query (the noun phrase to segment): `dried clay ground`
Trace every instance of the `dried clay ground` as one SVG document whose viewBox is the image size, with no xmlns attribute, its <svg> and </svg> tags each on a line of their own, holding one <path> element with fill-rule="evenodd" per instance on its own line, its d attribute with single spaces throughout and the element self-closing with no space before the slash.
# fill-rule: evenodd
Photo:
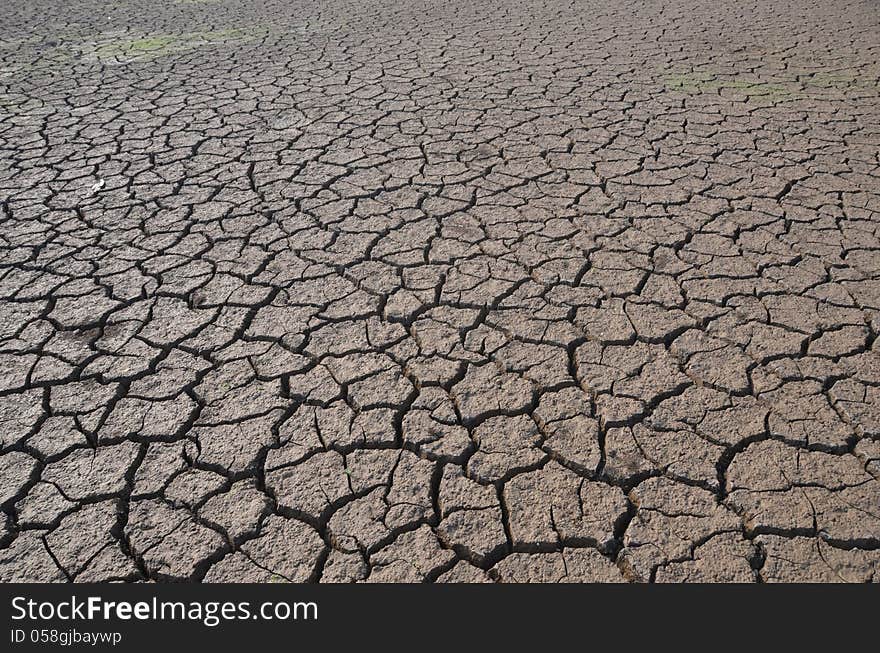
<svg viewBox="0 0 880 653">
<path fill-rule="evenodd" d="M 487 582 L 880 581 L 880 7 L 876 0 L 619 0 L 320 0 L 5 0 L 0 27 L 0 581 L 40 581 Z"/>
</svg>

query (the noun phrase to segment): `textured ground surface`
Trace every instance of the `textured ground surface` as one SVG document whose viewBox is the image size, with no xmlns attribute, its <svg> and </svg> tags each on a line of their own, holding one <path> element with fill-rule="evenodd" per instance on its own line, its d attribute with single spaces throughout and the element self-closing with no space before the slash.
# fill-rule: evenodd
<svg viewBox="0 0 880 653">
<path fill-rule="evenodd" d="M 514 2 L 148 0 L 111 2 L 6 0 L 0 24 L 0 580 L 388 581 L 879 581 L 880 573 L 880 7 L 877 2 L 687 0 Z"/>
</svg>

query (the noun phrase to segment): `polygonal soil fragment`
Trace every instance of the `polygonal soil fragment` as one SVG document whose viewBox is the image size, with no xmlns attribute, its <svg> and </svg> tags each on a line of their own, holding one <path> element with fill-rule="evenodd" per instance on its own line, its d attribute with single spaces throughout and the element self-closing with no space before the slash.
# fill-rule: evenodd
<svg viewBox="0 0 880 653">
<path fill-rule="evenodd" d="M 552 549 L 564 544 L 587 543 L 602 548 L 609 546 L 614 537 L 615 524 L 627 513 L 627 499 L 620 489 L 580 477 L 555 462 L 550 462 L 541 470 L 517 476 L 505 484 L 503 496 L 507 508 L 510 532 L 515 550 L 526 551 Z"/>
<path fill-rule="evenodd" d="M 624 582 L 624 579 L 613 563 L 593 549 L 566 549 L 562 552 L 529 554 L 525 553 L 516 553 L 507 557 L 495 566 L 492 571 L 496 574 L 499 582 L 506 583 L 608 583 Z"/>
<path fill-rule="evenodd" d="M 624 548 L 619 555 L 622 568 L 635 580 L 644 582 L 652 580 L 657 569 L 672 562 L 680 562 L 694 558 L 697 547 L 722 533 L 738 533 L 742 527 L 736 514 L 717 503 L 716 497 L 709 491 L 675 482 L 664 478 L 652 478 L 645 481 L 632 490 L 630 496 L 637 510 L 624 535 Z"/>
</svg>

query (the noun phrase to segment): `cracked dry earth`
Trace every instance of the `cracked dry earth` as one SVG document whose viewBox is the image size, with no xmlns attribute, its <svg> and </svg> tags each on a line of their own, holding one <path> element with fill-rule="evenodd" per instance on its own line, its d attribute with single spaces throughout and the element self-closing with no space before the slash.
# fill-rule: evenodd
<svg viewBox="0 0 880 653">
<path fill-rule="evenodd" d="M 0 22 L 0 421 L 1 580 L 5 581 L 567 581 L 879 581 L 880 565 L 880 9 L 877 2 L 494 0 L 465 3 L 388 0 L 285 2 L 166 0 L 111 2 L 6 0 Z"/>
</svg>

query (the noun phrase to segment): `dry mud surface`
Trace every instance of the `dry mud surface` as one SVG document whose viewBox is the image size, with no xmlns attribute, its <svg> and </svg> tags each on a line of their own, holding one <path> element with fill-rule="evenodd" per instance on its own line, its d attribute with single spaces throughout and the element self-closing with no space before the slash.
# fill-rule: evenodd
<svg viewBox="0 0 880 653">
<path fill-rule="evenodd" d="M 107 2 L 6 0 L 0 20 L 0 578 L 4 581 L 182 580 L 284 582 L 879 581 L 880 568 L 880 5 L 873 1 L 359 1 L 144 0 Z"/>
</svg>

